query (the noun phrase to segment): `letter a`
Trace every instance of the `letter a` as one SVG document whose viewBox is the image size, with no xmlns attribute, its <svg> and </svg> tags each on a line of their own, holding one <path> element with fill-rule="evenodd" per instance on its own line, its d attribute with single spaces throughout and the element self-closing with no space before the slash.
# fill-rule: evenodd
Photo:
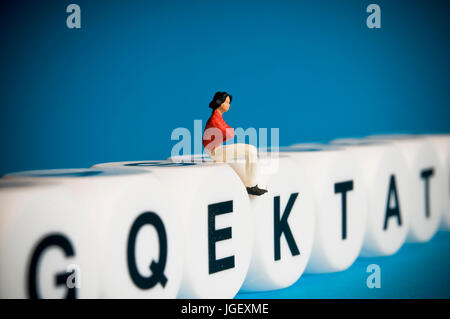
<svg viewBox="0 0 450 319">
<path fill-rule="evenodd" d="M 66 24 L 69 29 L 77 28 L 77 29 L 81 28 L 81 10 L 78 4 L 71 4 L 67 6 L 66 11 L 68 13 L 72 13 L 67 17 Z"/>
<path fill-rule="evenodd" d="M 367 277 L 366 283 L 367 287 L 371 289 L 374 288 L 381 288 L 381 269 L 379 265 L 375 264 L 371 264 L 367 266 L 366 272 L 372 274 Z"/>
<path fill-rule="evenodd" d="M 371 13 L 367 18 L 366 23 L 367 27 L 371 29 L 376 28 L 381 28 L 381 10 L 378 4 L 371 4 L 366 8 L 367 13 Z"/>
<path fill-rule="evenodd" d="M 397 191 L 396 187 L 395 176 L 391 174 L 390 179 L 387 202 L 386 207 L 386 211 L 384 225 L 384 230 L 387 230 L 388 226 L 388 220 L 392 217 L 397 217 L 398 225 L 401 226 L 402 222 L 400 213 L 400 209 Z M 394 201 L 394 205 L 391 205 L 391 199 L 395 200 Z"/>
</svg>

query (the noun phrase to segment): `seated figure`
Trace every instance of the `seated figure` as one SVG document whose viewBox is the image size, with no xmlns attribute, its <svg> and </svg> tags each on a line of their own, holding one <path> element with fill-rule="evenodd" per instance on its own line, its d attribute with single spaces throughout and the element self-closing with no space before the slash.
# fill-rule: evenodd
<svg viewBox="0 0 450 319">
<path fill-rule="evenodd" d="M 210 157 L 216 162 L 230 162 L 239 158 L 245 158 L 246 162 L 245 171 L 246 171 L 244 183 L 249 194 L 260 196 L 267 192 L 267 190 L 259 188 L 257 184 L 257 176 L 258 154 L 255 146 L 243 143 L 227 144 L 222 144 L 226 141 L 234 137 L 234 129 L 226 124 L 223 118 L 223 114 L 229 110 L 232 96 L 226 92 L 216 92 L 209 106 L 212 110 L 212 114 L 206 124 L 203 136 L 203 146 Z"/>
</svg>

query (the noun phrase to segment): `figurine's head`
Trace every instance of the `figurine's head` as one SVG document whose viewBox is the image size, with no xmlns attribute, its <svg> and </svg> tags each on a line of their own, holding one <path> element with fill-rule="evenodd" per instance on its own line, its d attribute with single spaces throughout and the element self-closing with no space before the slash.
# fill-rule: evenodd
<svg viewBox="0 0 450 319">
<path fill-rule="evenodd" d="M 209 105 L 210 108 L 214 110 L 218 109 L 223 113 L 228 111 L 230 107 L 230 104 L 232 100 L 232 96 L 226 92 L 216 92 L 212 100 Z"/>
</svg>

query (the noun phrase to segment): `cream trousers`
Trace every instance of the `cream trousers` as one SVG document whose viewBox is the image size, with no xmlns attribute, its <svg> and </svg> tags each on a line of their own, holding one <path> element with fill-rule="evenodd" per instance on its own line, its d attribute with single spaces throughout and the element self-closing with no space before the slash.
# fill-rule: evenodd
<svg viewBox="0 0 450 319">
<path fill-rule="evenodd" d="M 212 159 L 216 162 L 223 162 L 227 163 L 231 162 L 236 159 L 245 158 L 245 176 L 243 176 L 237 172 L 246 187 L 252 187 L 257 185 L 258 162 L 258 158 L 257 149 L 255 146 L 242 143 L 223 145 L 216 147 L 213 151 L 208 153 Z"/>
</svg>

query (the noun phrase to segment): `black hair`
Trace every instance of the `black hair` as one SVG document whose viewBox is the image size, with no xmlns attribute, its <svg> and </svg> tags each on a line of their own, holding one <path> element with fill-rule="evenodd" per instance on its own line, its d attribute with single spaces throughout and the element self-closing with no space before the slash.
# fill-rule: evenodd
<svg viewBox="0 0 450 319">
<path fill-rule="evenodd" d="M 222 103 L 224 103 L 227 97 L 231 98 L 230 99 L 230 104 L 232 100 L 232 95 L 231 95 L 226 92 L 216 92 L 212 100 L 209 104 L 209 107 L 214 110 L 220 107 Z"/>
</svg>

